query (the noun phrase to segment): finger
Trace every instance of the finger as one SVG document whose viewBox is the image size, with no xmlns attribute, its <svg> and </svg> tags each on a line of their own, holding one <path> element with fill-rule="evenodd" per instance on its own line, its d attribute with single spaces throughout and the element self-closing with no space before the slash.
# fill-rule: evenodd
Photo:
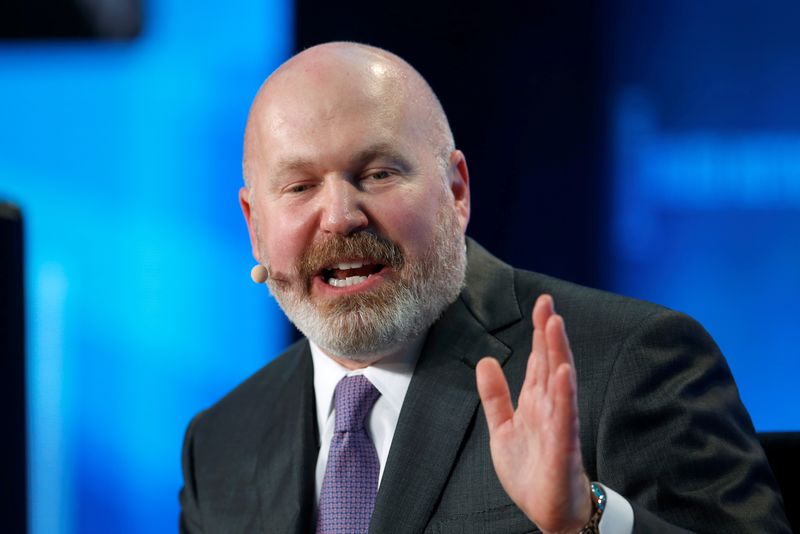
<svg viewBox="0 0 800 534">
<path fill-rule="evenodd" d="M 548 318 L 554 313 L 553 298 L 548 294 L 542 294 L 537 299 L 533 309 L 533 313 L 534 335 L 537 329 L 543 332 Z"/>
<path fill-rule="evenodd" d="M 558 492 L 566 496 L 571 494 L 573 489 L 580 486 L 580 479 L 583 475 L 583 465 L 579 437 L 579 427 L 576 396 L 576 387 L 572 370 L 569 365 L 563 364 L 553 374 L 553 382 L 551 390 L 553 394 L 553 410 L 551 414 L 550 428 L 553 429 L 548 434 L 547 455 L 553 459 L 553 482 L 562 489 Z"/>
<path fill-rule="evenodd" d="M 545 334 L 548 349 L 547 353 L 548 365 L 550 369 L 554 372 L 561 364 L 566 363 L 572 366 L 573 364 L 571 352 L 563 318 L 556 314 L 548 318 Z"/>
<path fill-rule="evenodd" d="M 577 403 L 577 389 L 574 370 L 570 365 L 564 363 L 558 367 L 553 376 L 552 390 L 554 399 L 553 424 L 554 431 L 553 435 L 556 439 L 556 449 L 565 453 L 580 454 L 579 437 L 579 421 Z M 569 456 L 565 455 L 565 459 Z"/>
<path fill-rule="evenodd" d="M 513 408 L 508 385 L 499 363 L 494 358 L 485 357 L 477 364 L 476 372 L 477 387 L 485 412 L 490 435 L 501 425 L 513 416 Z"/>
<path fill-rule="evenodd" d="M 531 385 L 536 384 L 546 387 L 549 371 L 547 361 L 547 351 L 546 326 L 548 319 L 553 313 L 553 302 L 551 296 L 546 294 L 538 297 L 532 313 L 534 329 L 533 334 L 531 355 L 529 359 L 529 370 L 534 371 L 528 375 L 531 377 Z"/>
</svg>

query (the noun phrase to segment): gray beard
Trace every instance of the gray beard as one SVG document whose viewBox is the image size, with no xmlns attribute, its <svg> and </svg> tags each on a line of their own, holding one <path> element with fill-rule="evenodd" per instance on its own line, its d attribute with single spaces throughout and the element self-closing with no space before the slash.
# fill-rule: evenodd
<svg viewBox="0 0 800 534">
<path fill-rule="evenodd" d="M 388 354 L 403 344 L 425 332 L 439 317 L 446 307 L 456 300 L 464 285 L 466 266 L 466 251 L 465 240 L 454 209 L 448 205 L 444 205 L 437 216 L 437 225 L 433 241 L 420 259 L 414 262 L 406 261 L 393 278 L 386 281 L 382 288 L 365 294 L 342 297 L 331 303 L 317 304 L 310 300 L 306 282 L 287 285 L 269 279 L 267 285 L 286 315 L 304 335 L 330 354 L 358 363 L 368 363 Z"/>
</svg>

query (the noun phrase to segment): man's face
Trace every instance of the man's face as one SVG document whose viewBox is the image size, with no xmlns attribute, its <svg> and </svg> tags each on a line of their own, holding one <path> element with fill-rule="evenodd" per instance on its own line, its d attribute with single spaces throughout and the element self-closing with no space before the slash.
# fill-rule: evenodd
<svg viewBox="0 0 800 534">
<path fill-rule="evenodd" d="M 467 174 L 463 156 L 457 151 L 444 158 L 437 153 L 424 117 L 405 95 L 388 85 L 396 80 L 369 79 L 355 84 L 347 75 L 312 79 L 299 84 L 284 83 L 260 102 L 251 117 L 246 163 L 252 190 L 243 189 L 240 198 L 250 231 L 255 256 L 270 269 L 269 287 L 288 316 L 308 337 L 337 356 L 366 361 L 424 331 L 461 290 L 465 266 L 463 233 L 469 216 Z"/>
</svg>

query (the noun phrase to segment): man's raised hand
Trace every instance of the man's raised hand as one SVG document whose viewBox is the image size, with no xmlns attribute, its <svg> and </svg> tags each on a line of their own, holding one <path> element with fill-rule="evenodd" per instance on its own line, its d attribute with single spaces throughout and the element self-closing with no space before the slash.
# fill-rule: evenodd
<svg viewBox="0 0 800 534">
<path fill-rule="evenodd" d="M 500 482 L 510 497 L 544 533 L 575 533 L 589 520 L 592 510 L 589 483 L 583 467 L 578 432 L 579 428 L 574 364 L 562 317 L 555 314 L 552 296 L 542 295 L 537 299 L 533 311 L 534 326 L 532 346 L 516 412 L 512 405 L 508 385 L 499 363 L 492 357 L 483 358 L 477 365 L 477 385 L 488 423 L 492 460 Z"/>
</svg>

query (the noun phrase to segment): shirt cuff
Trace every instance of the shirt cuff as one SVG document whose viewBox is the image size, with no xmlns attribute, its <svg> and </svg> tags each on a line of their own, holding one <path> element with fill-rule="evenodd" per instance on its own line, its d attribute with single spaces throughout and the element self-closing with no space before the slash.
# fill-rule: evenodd
<svg viewBox="0 0 800 534">
<path fill-rule="evenodd" d="M 623 497 L 605 485 L 599 484 L 605 492 L 607 500 L 606 505 L 599 523 L 599 530 L 600 534 L 631 534 L 633 530 L 634 513 L 630 503 Z"/>
</svg>

